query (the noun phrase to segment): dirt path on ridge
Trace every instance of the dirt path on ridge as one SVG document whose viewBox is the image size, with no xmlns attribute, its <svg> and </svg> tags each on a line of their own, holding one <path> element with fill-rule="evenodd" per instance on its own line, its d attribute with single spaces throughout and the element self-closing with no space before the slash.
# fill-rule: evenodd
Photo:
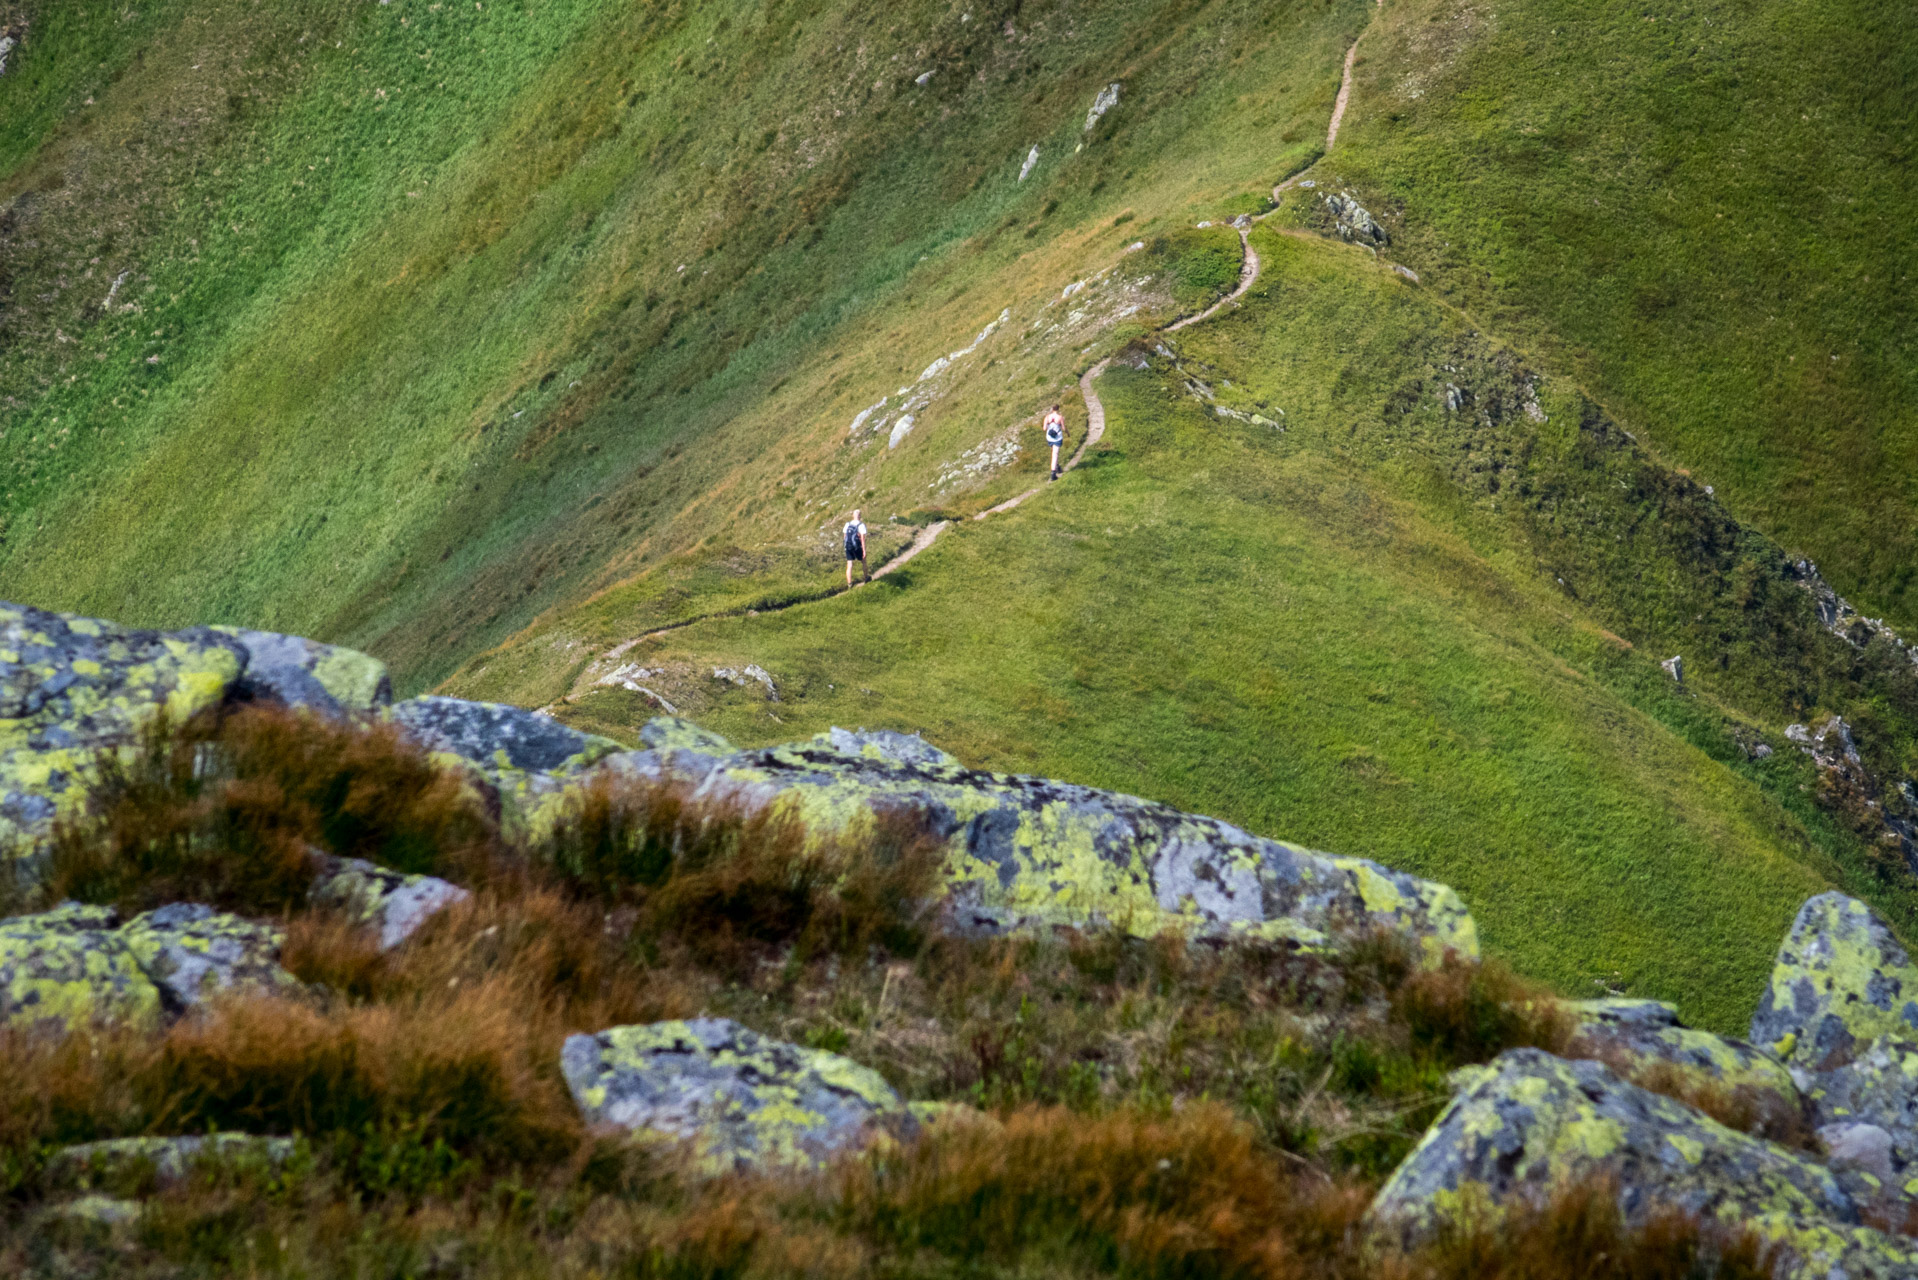
<svg viewBox="0 0 1918 1280">
<path fill-rule="evenodd" d="M 616 645 L 586 667 L 560 700 L 568 701 L 598 686 L 612 684 L 615 678 L 604 668 L 644 642 L 706 621 L 780 611 L 829 599 L 865 584 L 856 582 L 852 587 L 836 585 L 818 593 L 765 608 L 718 611 L 653 629 Z M 1161 332 L 1175 332 L 1206 321 L 1245 295 L 1259 277 L 1262 263 L 1249 242 L 1250 224 L 1269 216 L 1269 212 L 1234 224 L 1242 242 L 1242 267 L 1238 286 L 1203 311 L 1168 324 Z M 1078 383 L 1087 413 L 1087 429 L 1078 447 L 1060 469 L 1062 475 L 1078 466 L 1090 448 L 1104 435 L 1105 409 L 1092 383 L 1110 367 L 1110 357 L 1085 370 Z M 919 529 L 910 543 L 873 570 L 868 581 L 885 577 L 917 557 L 960 521 L 942 520 Z M 1332 151 L 1351 95 L 1354 65 L 1363 30 L 1346 52 L 1341 82 L 1328 126 L 1325 153 Z M 971 517 L 975 522 L 1012 510 L 1044 491 L 1051 481 L 1033 487 Z M 1297 184 L 1315 167 L 1317 162 L 1273 187 L 1273 200 Z"/>
</svg>

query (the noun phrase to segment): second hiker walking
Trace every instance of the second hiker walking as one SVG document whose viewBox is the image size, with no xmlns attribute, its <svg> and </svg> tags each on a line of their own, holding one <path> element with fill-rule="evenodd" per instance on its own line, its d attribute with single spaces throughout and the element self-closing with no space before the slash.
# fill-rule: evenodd
<svg viewBox="0 0 1918 1280">
<path fill-rule="evenodd" d="M 1044 421 L 1045 438 L 1051 449 L 1050 479 L 1056 481 L 1060 474 L 1060 452 L 1065 436 L 1064 420 L 1060 405 L 1054 404 L 1045 416 Z"/>
<path fill-rule="evenodd" d="M 859 564 L 866 580 L 870 581 L 871 575 L 867 560 L 866 542 L 867 528 L 861 517 L 861 511 L 856 509 L 851 513 L 852 518 L 844 527 L 843 539 L 846 564 L 846 582 L 849 588 L 853 583 L 853 566 L 855 562 Z"/>
</svg>

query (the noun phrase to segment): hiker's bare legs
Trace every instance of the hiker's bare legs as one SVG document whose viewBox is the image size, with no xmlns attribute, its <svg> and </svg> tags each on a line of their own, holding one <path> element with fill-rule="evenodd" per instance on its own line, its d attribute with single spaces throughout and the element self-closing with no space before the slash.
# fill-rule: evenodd
<svg viewBox="0 0 1918 1280">
<path fill-rule="evenodd" d="M 1056 444 L 1051 446 L 1051 457 L 1050 472 L 1052 477 L 1056 479 L 1059 473 L 1059 463 L 1060 445 Z"/>
</svg>

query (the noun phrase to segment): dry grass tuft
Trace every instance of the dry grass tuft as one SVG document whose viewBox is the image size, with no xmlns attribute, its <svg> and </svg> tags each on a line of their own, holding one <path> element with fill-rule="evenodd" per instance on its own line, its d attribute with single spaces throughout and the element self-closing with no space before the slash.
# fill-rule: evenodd
<svg viewBox="0 0 1918 1280">
<path fill-rule="evenodd" d="M 850 1166 L 841 1189 L 841 1211 L 850 1230 L 896 1249 L 930 1249 L 950 1257 L 1007 1264 L 1064 1252 L 1095 1268 L 1142 1276 L 1301 1276 L 1320 1274 L 1313 1261 L 1338 1256 L 1368 1199 L 1365 1187 L 1290 1176 L 1226 1108 L 1203 1103 L 1161 1116 L 1128 1108 L 1094 1118 L 1056 1107 L 1020 1109 L 1003 1120 L 951 1123 L 898 1156 Z"/>
<path fill-rule="evenodd" d="M 1392 998 L 1393 1018 L 1407 1030 L 1414 1050 L 1428 1053 L 1447 1065 L 1483 1062 L 1512 1047 L 1535 1047 L 1562 1054 L 1575 1032 L 1576 1021 L 1551 991 L 1518 975 L 1496 957 L 1479 962 L 1465 961 L 1448 951 L 1440 968 L 1409 973 Z"/>
<path fill-rule="evenodd" d="M 304 905 L 314 877 L 313 850 L 367 859 L 408 872 L 456 866 L 490 842 L 490 825 L 467 790 L 392 726 L 338 722 L 254 705 L 182 726 L 156 723 L 128 757 L 103 752 L 87 817 L 57 829 L 44 882 L 46 898 L 112 902 L 129 912 L 184 899 L 258 915 L 279 915 Z"/>
<path fill-rule="evenodd" d="M 1657 1213 L 1637 1229 L 1627 1225 L 1620 1214 L 1616 1186 L 1599 1181 L 1567 1189 L 1543 1207 L 1514 1209 L 1497 1222 L 1467 1226 L 1408 1257 L 1396 1259 L 1380 1280 L 1770 1280 L 1782 1260 L 1779 1251 L 1749 1232 L 1674 1211 Z"/>
<path fill-rule="evenodd" d="M 929 834 L 920 815 L 904 810 L 876 816 L 869 827 L 835 838 L 811 834 L 791 816 L 692 803 L 683 784 L 601 781 L 586 789 L 538 855 L 545 869 L 570 890 L 593 900 L 632 908 L 636 934 L 701 964 L 737 974 L 772 948 L 790 948 L 800 959 L 822 954 L 861 956 L 875 946 L 903 956 L 919 950 L 936 897 L 944 844 Z"/>
</svg>

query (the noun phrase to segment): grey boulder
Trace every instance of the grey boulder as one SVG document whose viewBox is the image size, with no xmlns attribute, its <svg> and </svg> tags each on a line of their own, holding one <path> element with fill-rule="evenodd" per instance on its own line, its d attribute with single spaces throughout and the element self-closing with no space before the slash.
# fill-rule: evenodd
<svg viewBox="0 0 1918 1280">
<path fill-rule="evenodd" d="M 766 1038 L 728 1019 L 704 1018 L 609 1029 L 594 1035 L 571 1035 L 562 1047 L 562 1071 L 575 1100 L 590 1125 L 627 1131 L 642 1141 L 685 1146 L 701 1171 L 718 1174 L 755 1166 L 813 1166 L 837 1152 L 867 1141 L 880 1131 L 911 1132 L 916 1124 L 896 1092 L 875 1072 L 844 1057 Z"/>
</svg>

